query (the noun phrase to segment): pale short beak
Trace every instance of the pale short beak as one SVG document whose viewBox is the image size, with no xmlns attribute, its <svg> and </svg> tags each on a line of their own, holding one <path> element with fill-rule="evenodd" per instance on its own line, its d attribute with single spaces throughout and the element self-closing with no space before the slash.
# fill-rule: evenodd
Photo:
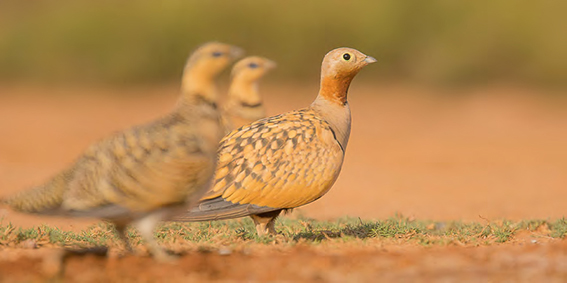
<svg viewBox="0 0 567 283">
<path fill-rule="evenodd" d="M 277 67 L 277 63 L 273 62 L 275 61 L 267 60 L 265 63 L 265 68 L 269 70 L 272 69 L 276 68 Z"/>
<path fill-rule="evenodd" d="M 244 50 L 238 47 L 232 46 L 230 52 L 231 57 L 234 59 L 236 59 L 242 57 L 244 54 L 245 53 Z"/>
<path fill-rule="evenodd" d="M 366 56 L 366 58 L 364 60 L 365 63 L 368 64 L 374 63 L 378 61 L 374 58 L 370 56 Z"/>
</svg>

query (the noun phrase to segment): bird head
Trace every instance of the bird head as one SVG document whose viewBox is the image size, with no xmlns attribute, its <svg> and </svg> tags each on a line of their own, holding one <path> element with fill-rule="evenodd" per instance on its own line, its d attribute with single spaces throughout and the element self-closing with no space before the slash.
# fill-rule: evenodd
<svg viewBox="0 0 567 283">
<path fill-rule="evenodd" d="M 203 76 L 214 77 L 216 76 L 231 63 L 236 59 L 241 57 L 244 53 L 242 49 L 231 45 L 218 42 L 210 42 L 200 46 L 200 47 L 195 50 L 189 58 L 185 67 L 185 72 L 192 71 L 196 72 Z"/>
<path fill-rule="evenodd" d="M 232 70 L 232 79 L 237 80 L 254 81 L 259 79 L 265 74 L 272 69 L 276 68 L 276 63 L 266 58 L 257 56 L 251 56 L 243 59 L 237 62 L 234 66 Z"/>
<path fill-rule="evenodd" d="M 326 54 L 323 60 L 321 72 L 321 86 L 319 96 L 339 105 L 346 105 L 347 101 L 347 95 L 348 89 L 352 80 L 359 71 L 366 65 L 376 62 L 374 58 L 364 54 L 356 49 L 343 47 L 332 50 Z"/>
<path fill-rule="evenodd" d="M 355 49 L 343 47 L 332 50 L 326 54 L 323 60 L 321 76 L 324 78 L 326 77 L 330 77 L 338 79 L 348 78 L 352 79 L 364 66 L 377 61 L 377 60 Z"/>
</svg>

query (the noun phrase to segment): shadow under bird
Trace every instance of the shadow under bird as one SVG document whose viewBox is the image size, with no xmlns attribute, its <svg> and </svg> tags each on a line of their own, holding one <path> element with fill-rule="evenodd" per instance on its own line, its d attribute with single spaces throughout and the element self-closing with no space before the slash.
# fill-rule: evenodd
<svg viewBox="0 0 567 283">
<path fill-rule="evenodd" d="M 314 201 L 321 197 L 332 187 L 340 172 L 351 129 L 351 113 L 347 98 L 348 89 L 353 78 L 365 66 L 377 60 L 351 48 L 338 48 L 327 53 L 322 62 L 320 91 L 314 102 L 307 108 L 259 120 L 235 130 L 222 139 L 218 152 L 218 161 L 213 186 L 201 200 L 199 204 L 182 215 L 175 217 L 172 221 L 207 221 L 251 216 L 254 221 L 258 235 L 275 234 L 274 221 L 281 211 L 301 206 Z"/>
<path fill-rule="evenodd" d="M 232 70 L 232 80 L 228 92 L 228 96 L 223 108 L 222 116 L 228 133 L 233 130 L 240 127 L 251 123 L 266 117 L 266 112 L 259 89 L 258 82 L 266 73 L 276 67 L 276 63 L 266 58 L 257 56 L 251 56 L 240 60 L 234 66 Z"/>
<path fill-rule="evenodd" d="M 116 133 L 91 145 L 69 168 L 56 175 L 44 184 L 1 201 L 19 212 L 64 216 L 101 218 L 115 224 L 120 236 L 130 248 L 125 232 L 126 225 L 133 224 L 139 231 L 150 251 L 158 259 L 170 259 L 169 255 L 159 247 L 153 236 L 154 229 L 159 221 L 167 219 L 198 201 L 210 186 L 215 167 L 218 144 L 224 133 L 220 123 L 220 115 L 216 107 L 217 93 L 214 78 L 241 53 L 240 49 L 226 44 L 213 42 L 199 47 L 190 57 L 184 70 L 180 99 L 172 112 L 157 120 Z"/>
</svg>

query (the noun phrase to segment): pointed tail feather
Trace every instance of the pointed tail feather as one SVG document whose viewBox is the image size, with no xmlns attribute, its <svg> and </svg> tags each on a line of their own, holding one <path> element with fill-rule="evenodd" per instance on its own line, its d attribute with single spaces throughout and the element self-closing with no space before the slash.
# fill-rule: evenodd
<svg viewBox="0 0 567 283">
<path fill-rule="evenodd" d="M 5 198 L 1 200 L 2 204 L 9 206 L 12 209 L 16 211 L 28 213 L 51 214 L 57 213 L 60 209 L 63 199 L 63 195 L 67 187 L 68 181 L 72 172 L 70 170 L 62 173 L 54 177 L 44 185 L 21 192 L 11 197 Z"/>
<path fill-rule="evenodd" d="M 281 210 L 281 208 L 275 208 L 250 204 L 240 204 L 227 201 L 220 197 L 203 201 L 196 206 L 181 215 L 175 217 L 170 221 L 190 222 L 207 221 L 228 219 L 244 217 L 250 215 L 273 211 L 277 210 Z"/>
</svg>

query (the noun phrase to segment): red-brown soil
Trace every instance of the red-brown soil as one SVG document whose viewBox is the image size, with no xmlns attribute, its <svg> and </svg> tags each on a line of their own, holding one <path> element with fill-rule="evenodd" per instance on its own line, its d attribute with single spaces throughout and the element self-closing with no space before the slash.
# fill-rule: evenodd
<svg viewBox="0 0 567 283">
<path fill-rule="evenodd" d="M 215 253 L 192 253 L 184 256 L 174 263 L 157 263 L 149 257 L 128 256 L 123 258 L 108 258 L 94 254 L 66 257 L 64 267 L 56 275 L 68 282 L 175 282 L 179 281 L 188 282 L 220 281 L 237 282 L 264 282 L 268 281 L 289 282 L 428 282 L 436 281 L 447 282 L 565 282 L 567 278 L 567 243 L 563 241 L 548 245 L 529 244 L 474 247 L 457 247 L 427 248 L 400 245 L 372 246 L 354 247 L 350 246 L 327 249 L 300 246 L 283 250 L 270 247 L 253 251 L 239 251 L 226 255 Z M 47 257 L 48 252 L 55 253 L 54 251 L 38 250 L 19 250 L 19 256 L 8 261 L 0 258 L 0 281 L 38 281 L 50 278 L 56 269 Z"/>
<path fill-rule="evenodd" d="M 375 86 L 354 83 L 349 99 L 353 115 L 353 126 L 345 163 L 340 178 L 328 194 L 319 200 L 295 211 L 292 215 L 302 214 L 317 219 L 332 219 L 347 215 L 370 219 L 390 217 L 397 213 L 421 219 L 479 221 L 499 219 L 555 219 L 565 216 L 565 201 L 567 197 L 567 98 L 545 91 L 496 86 L 464 90 L 440 90 L 402 86 Z M 282 250 L 275 247 L 258 248 L 248 252 L 239 251 L 223 256 L 216 253 L 191 253 L 182 257 L 177 265 L 156 264 L 149 258 L 130 257 L 109 260 L 95 255 L 68 257 L 63 272 L 68 281 L 156 281 L 164 278 L 239 281 L 294 280 L 351 282 L 383 280 L 388 281 L 428 281 L 432 279 L 451 281 L 532 281 L 543 278 L 559 282 L 567 280 L 567 246 L 563 240 L 534 244 L 527 240 L 523 242 L 481 247 L 447 247 L 425 248 L 405 244 L 371 245 L 320 248 L 296 247 Z M 160 87 L 132 89 L 102 89 L 18 87 L 0 86 L 0 198 L 41 182 L 70 163 L 88 144 L 117 130 L 150 120 L 169 111 L 176 99 L 176 87 Z M 23 256 L 9 259 L 10 250 L 0 250 L 0 281 L 45 280 L 40 253 L 50 253 L 40 249 L 19 251 Z M 269 113 L 274 114 L 307 106 L 316 94 L 317 86 L 262 87 Z M 81 230 L 96 220 L 44 218 L 13 213 L 0 209 L 3 222 L 25 227 L 46 223 L 67 230 Z"/>
</svg>

